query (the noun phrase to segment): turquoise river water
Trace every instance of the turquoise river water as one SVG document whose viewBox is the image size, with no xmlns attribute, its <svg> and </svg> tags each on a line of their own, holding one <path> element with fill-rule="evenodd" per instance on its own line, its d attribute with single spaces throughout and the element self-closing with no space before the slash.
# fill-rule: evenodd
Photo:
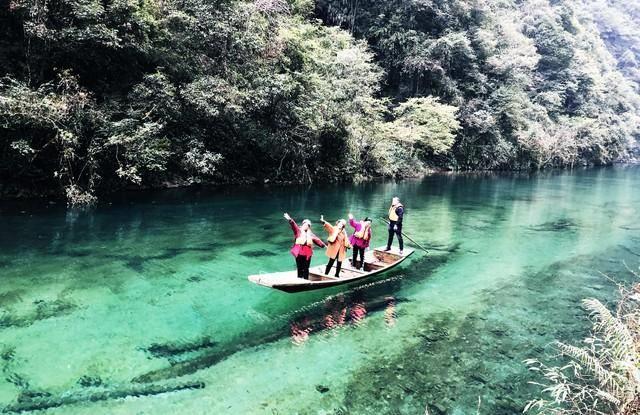
<svg viewBox="0 0 640 415">
<path fill-rule="evenodd" d="M 423 414 L 427 404 L 431 414 L 475 414 L 479 403 L 481 414 L 517 414 L 539 390 L 527 382 L 537 379 L 522 363 L 528 357 L 551 359 L 553 338 L 577 343 L 589 327 L 579 301 L 589 296 L 612 302 L 617 290 L 605 276 L 628 281 L 640 262 L 640 167 L 619 167 L 522 175 L 437 175 L 414 181 L 345 186 L 153 192 L 128 195 L 83 212 L 41 202 L 0 205 L 0 411 L 38 411 L 57 414 Z M 419 251 L 401 266 L 366 283 L 298 294 L 283 293 L 248 283 L 247 274 L 292 270 L 291 232 L 281 213 L 314 219 L 317 233 L 325 237 L 317 223 L 321 213 L 330 218 L 384 214 L 392 196 L 399 195 L 407 207 L 405 231 L 432 251 L 427 255 Z M 384 223 L 374 225 L 375 245 L 382 245 L 387 237 Z M 322 251 L 316 250 L 314 265 L 326 261 Z"/>
</svg>

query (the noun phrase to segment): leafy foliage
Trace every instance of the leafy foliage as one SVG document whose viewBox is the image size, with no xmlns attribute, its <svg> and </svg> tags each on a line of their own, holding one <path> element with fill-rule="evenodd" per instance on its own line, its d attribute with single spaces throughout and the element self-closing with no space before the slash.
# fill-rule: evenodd
<svg viewBox="0 0 640 415">
<path fill-rule="evenodd" d="M 125 186 L 155 186 L 196 183 L 201 181 L 238 182 L 271 179 L 286 181 L 334 180 L 352 174 L 368 175 L 380 168 L 367 154 L 374 126 L 382 123 L 387 103 L 375 97 L 382 74 L 365 45 L 339 29 L 323 27 L 305 19 L 312 9 L 308 2 L 219 0 L 211 3 L 198 0 L 154 1 L 14 0 L 0 10 L 3 41 L 0 45 L 0 66 L 5 75 L 0 86 L 0 118 L 4 140 L 0 145 L 0 175 L 7 194 L 29 189 L 36 192 L 63 188 L 72 203 L 94 199 L 82 196 Z"/>
<path fill-rule="evenodd" d="M 326 22 L 340 25 L 368 40 L 387 72 L 387 92 L 399 99 L 434 96 L 459 108 L 459 119 L 462 129 L 451 151 L 454 160 L 446 166 L 463 169 L 534 168 L 592 163 L 605 165 L 623 155 L 629 142 L 637 135 L 640 105 L 632 83 L 618 70 L 616 58 L 612 57 L 591 21 L 574 9 L 575 1 L 552 2 L 545 0 L 507 1 L 478 0 L 430 1 L 404 0 L 386 1 L 318 0 L 318 12 Z"/>
<path fill-rule="evenodd" d="M 400 140 L 413 144 L 433 155 L 444 154 L 449 151 L 455 140 L 455 133 L 459 130 L 460 126 L 456 118 L 457 107 L 441 104 L 431 96 L 426 98 L 411 98 L 397 106 L 394 110 L 395 119 L 391 125 L 393 134 Z"/>
</svg>

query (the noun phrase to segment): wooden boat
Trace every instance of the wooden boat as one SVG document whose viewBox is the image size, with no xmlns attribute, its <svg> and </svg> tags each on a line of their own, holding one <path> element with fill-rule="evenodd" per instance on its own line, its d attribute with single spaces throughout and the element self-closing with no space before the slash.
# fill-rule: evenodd
<svg viewBox="0 0 640 415">
<path fill-rule="evenodd" d="M 353 267 L 350 260 L 343 264 L 339 279 L 335 277 L 335 265 L 329 273 L 333 275 L 324 274 L 325 265 L 320 265 L 309 268 L 309 280 L 297 278 L 297 271 L 292 271 L 251 275 L 247 278 L 252 282 L 267 287 L 291 293 L 313 290 L 331 287 L 362 280 L 384 272 L 396 266 L 413 254 L 414 250 L 409 248 L 404 249 L 402 254 L 395 248 L 386 252 L 383 247 L 365 252 L 364 270 L 359 270 Z"/>
</svg>

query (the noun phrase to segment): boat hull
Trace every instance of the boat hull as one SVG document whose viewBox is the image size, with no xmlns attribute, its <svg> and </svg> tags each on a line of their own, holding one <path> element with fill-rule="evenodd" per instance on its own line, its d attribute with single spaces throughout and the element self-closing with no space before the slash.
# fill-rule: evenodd
<svg viewBox="0 0 640 415">
<path fill-rule="evenodd" d="M 396 249 L 387 252 L 382 248 L 377 248 L 372 251 L 368 251 L 365 256 L 365 271 L 361 271 L 352 267 L 350 263 L 342 269 L 340 278 L 335 278 L 335 276 L 324 274 L 324 265 L 314 267 L 310 268 L 310 276 L 309 280 L 297 278 L 296 271 L 252 275 L 247 278 L 253 283 L 289 293 L 294 293 L 328 288 L 360 281 L 371 278 L 396 267 L 415 252 L 411 249 L 405 249 L 401 255 Z"/>
</svg>

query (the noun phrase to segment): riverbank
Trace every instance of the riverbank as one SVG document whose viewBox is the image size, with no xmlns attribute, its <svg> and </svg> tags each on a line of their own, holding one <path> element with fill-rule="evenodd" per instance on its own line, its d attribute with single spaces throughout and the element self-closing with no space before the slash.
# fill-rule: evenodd
<svg viewBox="0 0 640 415">
<path fill-rule="evenodd" d="M 108 203 L 138 194 L 142 197 L 134 197 L 135 200 L 140 200 L 146 195 L 167 191 L 203 192 L 208 194 L 217 191 L 224 193 L 235 190 L 250 191 L 271 190 L 289 188 L 294 189 L 340 185 L 349 186 L 361 184 L 372 184 L 388 182 L 398 182 L 416 180 L 420 180 L 430 176 L 460 176 L 493 177 L 505 176 L 520 177 L 531 177 L 536 175 L 557 174 L 594 168 L 609 168 L 614 166 L 637 165 L 640 161 L 634 159 L 599 167 L 591 166 L 578 166 L 570 168 L 558 168 L 533 171 L 529 170 L 450 170 L 438 168 L 425 168 L 412 174 L 399 177 L 380 176 L 363 177 L 357 180 L 346 180 L 318 181 L 310 183 L 303 183 L 294 181 L 265 179 L 240 180 L 231 182 L 201 182 L 175 181 L 152 185 L 129 186 L 98 195 L 97 203 Z M 59 189 L 49 189 L 49 191 L 31 191 L 12 192 L 8 190 L 0 182 L 0 202 L 10 202 L 28 204 L 39 202 L 52 205 L 66 204 L 67 200 L 61 195 Z"/>
</svg>

